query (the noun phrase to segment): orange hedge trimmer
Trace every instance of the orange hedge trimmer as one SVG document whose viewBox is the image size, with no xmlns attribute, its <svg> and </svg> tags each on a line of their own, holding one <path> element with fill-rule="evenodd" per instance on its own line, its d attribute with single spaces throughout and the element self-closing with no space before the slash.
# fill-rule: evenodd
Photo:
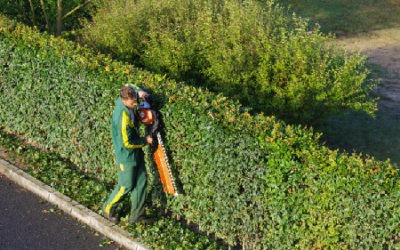
<svg viewBox="0 0 400 250">
<path fill-rule="evenodd" d="M 141 102 L 139 106 L 139 117 L 142 123 L 146 124 L 148 131 L 148 133 L 157 139 L 157 143 L 153 143 L 154 147 L 152 152 L 158 171 L 163 188 L 164 192 L 176 196 L 178 195 L 177 189 L 172 175 L 171 170 L 166 152 L 161 135 L 159 127 L 160 122 L 160 118 L 154 109 L 151 109 L 149 102 Z"/>
</svg>

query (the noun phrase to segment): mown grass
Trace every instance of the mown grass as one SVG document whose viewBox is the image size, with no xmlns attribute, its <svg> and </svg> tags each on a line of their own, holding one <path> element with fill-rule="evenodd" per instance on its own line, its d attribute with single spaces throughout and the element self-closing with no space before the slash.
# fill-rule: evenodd
<svg viewBox="0 0 400 250">
<path fill-rule="evenodd" d="M 391 114 L 385 107 L 376 113 L 376 118 L 372 118 L 365 114 L 354 112 L 349 112 L 345 117 L 331 117 L 324 126 L 318 129 L 324 133 L 322 139 L 332 148 L 338 148 L 350 152 L 356 152 L 370 155 L 379 160 L 391 159 L 391 162 L 399 166 L 400 164 L 400 156 L 398 152 L 400 151 L 400 115 Z"/>
<path fill-rule="evenodd" d="M 332 32 L 340 35 L 355 34 L 380 29 L 397 27 L 400 23 L 400 1 L 396 0 L 337 0 L 333 1 L 319 0 L 304 0 L 300 1 L 296 0 L 279 0 L 278 2 L 284 6 L 288 6 L 290 10 L 295 12 L 299 15 L 310 19 L 311 23 L 320 23 L 322 31 L 327 33 Z"/>
</svg>

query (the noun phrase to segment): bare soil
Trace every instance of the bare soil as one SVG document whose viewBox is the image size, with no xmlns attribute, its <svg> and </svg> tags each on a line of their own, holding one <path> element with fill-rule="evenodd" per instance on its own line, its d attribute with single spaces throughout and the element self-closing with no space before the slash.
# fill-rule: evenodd
<svg viewBox="0 0 400 250">
<path fill-rule="evenodd" d="M 344 47 L 351 51 L 357 51 L 368 57 L 367 61 L 380 66 L 384 71 L 381 77 L 381 83 L 377 90 L 380 97 L 379 106 L 387 111 L 396 115 L 400 115 L 400 29 L 384 29 L 386 30 L 372 31 L 355 37 L 339 38 L 338 40 L 340 44 L 344 45 Z"/>
</svg>

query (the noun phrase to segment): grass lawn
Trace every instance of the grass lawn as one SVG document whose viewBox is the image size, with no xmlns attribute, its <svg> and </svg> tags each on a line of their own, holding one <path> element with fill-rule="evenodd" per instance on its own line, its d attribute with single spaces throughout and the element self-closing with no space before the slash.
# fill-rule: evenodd
<svg viewBox="0 0 400 250">
<path fill-rule="evenodd" d="M 380 29 L 398 27 L 400 26 L 400 0 L 300 0 L 277 0 L 283 6 L 288 6 L 292 12 L 296 12 L 300 16 L 309 18 L 311 23 L 319 23 L 321 26 L 321 30 L 326 33 L 332 32 L 341 35 L 355 34 Z"/>
<path fill-rule="evenodd" d="M 382 108 L 376 113 L 376 118 L 372 118 L 365 114 L 356 112 L 350 112 L 343 117 L 331 117 L 324 126 L 315 129 L 323 133 L 323 137 L 322 138 L 330 148 L 338 148 L 349 153 L 355 152 L 370 155 L 379 160 L 383 160 L 391 159 L 391 162 L 400 167 L 400 114 L 395 115 L 391 113 L 390 114 L 386 108 Z"/>
</svg>

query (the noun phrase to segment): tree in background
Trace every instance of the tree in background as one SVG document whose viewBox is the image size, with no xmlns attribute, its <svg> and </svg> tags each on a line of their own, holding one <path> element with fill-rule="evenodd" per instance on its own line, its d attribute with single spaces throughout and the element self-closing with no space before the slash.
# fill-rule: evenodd
<svg viewBox="0 0 400 250">
<path fill-rule="evenodd" d="M 0 4 L 0 12 L 32 26 L 36 26 L 41 30 L 55 35 L 60 36 L 63 31 L 70 31 L 78 28 L 81 24 L 81 20 L 90 18 L 98 7 L 102 5 L 103 0 L 23 0 L 3 0 Z"/>
</svg>

